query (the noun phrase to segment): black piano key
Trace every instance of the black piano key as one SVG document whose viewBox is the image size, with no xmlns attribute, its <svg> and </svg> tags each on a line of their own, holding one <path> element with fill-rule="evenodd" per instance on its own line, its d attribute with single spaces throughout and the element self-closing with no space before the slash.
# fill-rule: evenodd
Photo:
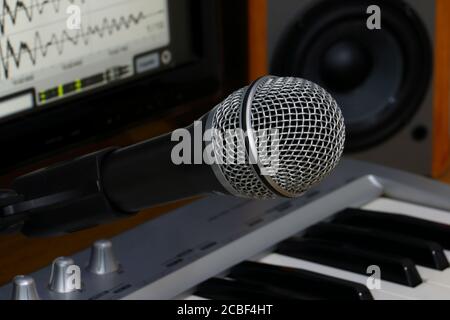
<svg viewBox="0 0 450 320">
<path fill-rule="evenodd" d="M 304 270 L 259 263 L 253 262 L 245 262 L 232 269 L 228 277 L 238 280 L 244 280 L 260 284 L 265 284 L 282 288 L 287 290 L 294 291 L 302 295 L 308 296 L 315 299 L 363 300 L 373 300 L 370 290 L 362 284 L 352 282 Z"/>
<path fill-rule="evenodd" d="M 450 251 L 450 226 L 448 225 L 429 221 L 398 214 L 385 213 L 381 212 L 349 208 L 339 213 L 335 216 L 334 221 L 344 224 L 360 227 L 366 227 L 414 237 L 438 243 L 446 249 Z"/>
<path fill-rule="evenodd" d="M 415 287 L 421 284 L 422 280 L 412 259 L 389 255 L 384 255 L 360 249 L 337 242 L 312 239 L 290 239 L 281 243 L 276 251 L 280 254 L 321 264 L 349 271 L 360 274 L 367 275 L 367 267 L 375 265 L 381 269 L 381 279 L 411 287 Z"/>
<path fill-rule="evenodd" d="M 362 249 L 383 254 L 391 254 L 409 258 L 417 264 L 427 267 L 439 270 L 443 270 L 449 267 L 448 261 L 445 255 L 444 249 L 437 243 L 408 236 L 401 235 L 368 228 L 363 228 L 332 223 L 321 223 L 307 229 L 303 237 L 310 238 L 341 242 Z"/>
<path fill-rule="evenodd" d="M 213 278 L 204 282 L 198 286 L 195 295 L 204 298 L 212 300 L 272 300 L 312 300 L 308 297 L 299 295 L 294 292 L 266 285 L 252 283 L 247 281 L 217 278 Z"/>
</svg>

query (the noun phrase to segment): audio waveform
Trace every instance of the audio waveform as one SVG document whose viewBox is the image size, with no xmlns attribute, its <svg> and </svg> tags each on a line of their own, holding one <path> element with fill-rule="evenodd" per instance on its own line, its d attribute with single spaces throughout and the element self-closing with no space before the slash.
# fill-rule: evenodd
<svg viewBox="0 0 450 320">
<path fill-rule="evenodd" d="M 10 75 L 11 61 L 18 70 L 26 56 L 34 67 L 38 63 L 39 57 L 45 58 L 49 53 L 51 48 L 56 48 L 57 54 L 61 56 L 64 54 L 65 45 L 69 43 L 75 46 L 82 44 L 89 45 L 92 37 L 96 36 L 102 38 L 106 37 L 138 25 L 148 18 L 164 12 L 165 11 L 159 11 L 151 14 L 146 14 L 142 12 L 137 13 L 110 19 L 105 17 L 101 23 L 97 25 L 93 25 L 83 28 L 83 26 L 72 35 L 65 29 L 59 34 L 55 33 L 51 34 L 49 40 L 45 40 L 39 31 L 35 31 L 33 40 L 29 42 L 19 41 L 18 46 L 15 46 L 10 39 L 6 40 L 5 44 L 0 43 L 0 59 L 4 77 L 9 79 Z"/>
<path fill-rule="evenodd" d="M 52 6 L 55 13 L 59 13 L 61 10 L 61 2 L 64 0 L 30 0 L 30 4 L 26 5 L 24 1 L 17 1 L 14 5 L 10 5 L 9 0 L 2 0 L 2 3 L 0 17 L 0 34 L 3 35 L 7 32 L 6 27 L 8 17 L 13 25 L 15 25 L 18 23 L 19 17 L 19 13 L 23 12 L 28 22 L 32 22 L 36 14 L 41 15 L 43 14 L 47 6 Z M 67 0 L 70 4 L 74 4 L 77 0 Z M 82 4 L 84 4 L 86 0 L 78 0 Z"/>
</svg>

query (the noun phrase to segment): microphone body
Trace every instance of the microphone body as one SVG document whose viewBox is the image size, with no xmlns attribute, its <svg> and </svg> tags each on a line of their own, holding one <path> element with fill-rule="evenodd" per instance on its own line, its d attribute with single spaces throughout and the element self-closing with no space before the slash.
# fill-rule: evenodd
<svg viewBox="0 0 450 320">
<path fill-rule="evenodd" d="M 213 192 L 255 199 L 266 199 L 278 197 L 298 197 L 324 178 L 337 164 L 343 152 L 345 137 L 344 120 L 335 100 L 322 88 L 306 80 L 295 78 L 282 78 L 267 76 L 233 93 L 211 111 L 184 131 L 190 137 L 188 149 L 191 153 L 182 156 L 188 163 L 175 163 L 173 155 L 180 141 L 173 141 L 171 133 L 128 147 L 107 149 L 61 164 L 25 175 L 15 180 L 12 187 L 18 195 L 0 209 L 0 233 L 3 227 L 20 231 L 29 236 L 44 236 L 74 232 L 124 217 L 155 205 Z"/>
<path fill-rule="evenodd" d="M 187 163 L 175 164 L 172 158 L 173 149 L 183 141 L 172 141 L 172 133 L 161 136 L 142 143 L 114 151 L 110 154 L 104 163 L 102 172 L 104 189 L 108 197 L 115 206 L 126 212 L 132 212 L 139 211 L 157 204 L 165 203 L 194 196 L 213 192 L 226 194 L 227 192 L 218 180 L 210 166 L 203 161 L 196 164 L 195 153 L 202 152 L 207 145 L 202 138 L 206 123 L 205 116 L 202 121 L 185 128 L 189 134 L 190 146 L 185 150 L 191 150 Z"/>
</svg>

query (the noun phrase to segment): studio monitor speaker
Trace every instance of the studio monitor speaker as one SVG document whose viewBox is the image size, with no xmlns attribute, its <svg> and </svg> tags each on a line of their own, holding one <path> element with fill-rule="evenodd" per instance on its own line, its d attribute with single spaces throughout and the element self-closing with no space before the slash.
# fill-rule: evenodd
<svg viewBox="0 0 450 320">
<path fill-rule="evenodd" d="M 450 76 L 450 1 L 446 0 L 249 0 L 249 71 L 251 79 L 266 73 L 283 76 L 297 76 L 312 80 L 329 90 L 341 106 L 346 120 L 347 134 L 346 152 L 349 156 L 427 175 L 439 176 L 447 170 L 449 161 L 449 114 Z M 367 9 L 375 4 L 379 8 L 380 28 L 373 28 L 367 24 L 372 12 Z"/>
</svg>

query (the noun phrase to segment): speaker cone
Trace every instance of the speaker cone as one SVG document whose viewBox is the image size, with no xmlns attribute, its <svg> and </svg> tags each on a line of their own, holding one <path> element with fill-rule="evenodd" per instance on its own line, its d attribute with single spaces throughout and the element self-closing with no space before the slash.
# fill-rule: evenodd
<svg viewBox="0 0 450 320">
<path fill-rule="evenodd" d="M 399 0 L 340 0 L 326 0 L 317 2 L 307 9 L 302 11 L 281 38 L 275 51 L 270 70 L 274 75 L 303 77 L 318 83 L 332 93 L 342 108 L 347 125 L 347 151 L 359 151 L 373 146 L 383 141 L 401 129 L 412 117 L 418 109 L 430 84 L 432 69 L 432 46 L 425 27 L 411 7 Z M 369 16 L 366 12 L 368 6 L 376 4 L 381 8 L 381 29 L 369 30 L 366 23 Z"/>
</svg>

